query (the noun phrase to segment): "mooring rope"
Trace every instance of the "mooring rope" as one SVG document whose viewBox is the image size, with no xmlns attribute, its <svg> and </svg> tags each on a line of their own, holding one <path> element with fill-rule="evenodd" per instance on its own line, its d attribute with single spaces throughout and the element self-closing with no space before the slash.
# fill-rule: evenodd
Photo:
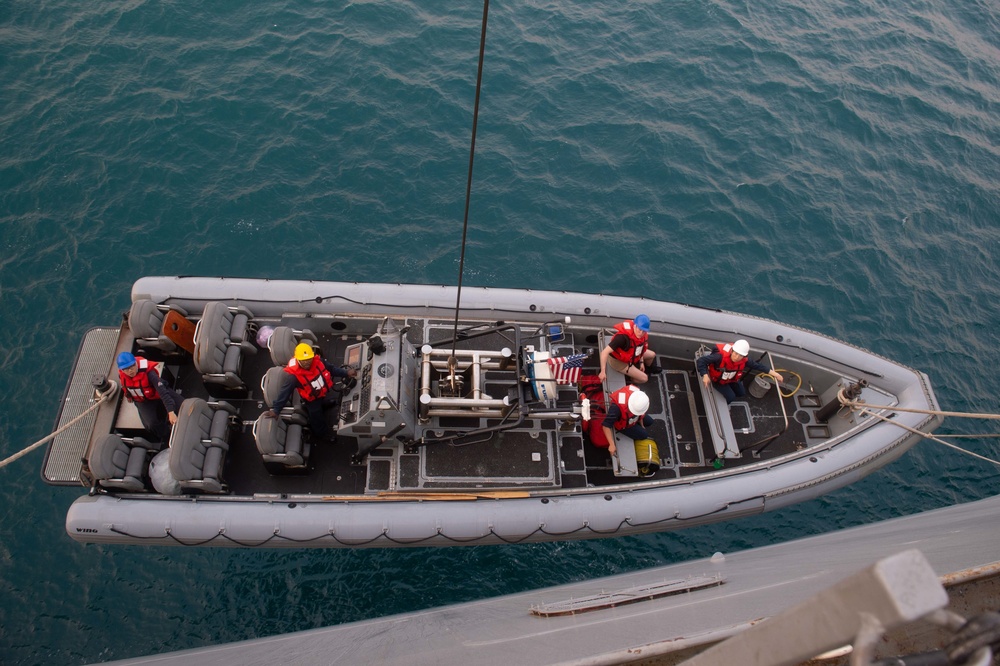
<svg viewBox="0 0 1000 666">
<path fill-rule="evenodd" d="M 893 424 L 915 434 L 975 458 L 1000 466 L 1000 461 L 994 460 L 945 441 L 939 437 L 895 421 L 872 410 L 873 407 L 892 411 L 967 418 L 1000 419 L 1000 415 L 996 414 L 954 412 L 937 410 L 927 410 L 877 405 L 871 405 L 862 401 L 846 400 L 843 396 L 843 388 L 837 395 L 843 407 L 873 416 L 885 422 Z M 965 437 L 975 437 L 973 434 Z"/>
<path fill-rule="evenodd" d="M 926 410 L 883 405 L 873 405 L 860 401 L 847 400 L 843 399 L 841 393 L 838 393 L 838 398 L 844 406 L 865 408 L 876 407 L 893 411 L 945 416 L 963 418 L 978 418 L 996 420 L 1000 420 L 1000 414 L 960 412 L 933 410 Z"/>
<path fill-rule="evenodd" d="M 79 421 L 102 404 L 116 395 L 119 387 L 116 382 L 111 381 L 108 389 L 104 392 L 99 394 L 99 398 L 89 407 L 80 414 L 50 434 L 0 462 L 0 469 L 24 456 L 56 437 Z"/>
</svg>

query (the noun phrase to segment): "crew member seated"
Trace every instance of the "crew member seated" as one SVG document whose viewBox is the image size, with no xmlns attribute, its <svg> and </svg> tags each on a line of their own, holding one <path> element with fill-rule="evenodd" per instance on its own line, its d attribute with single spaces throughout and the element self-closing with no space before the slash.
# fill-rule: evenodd
<svg viewBox="0 0 1000 666">
<path fill-rule="evenodd" d="M 600 355 L 600 369 L 599 378 L 603 383 L 607 377 L 606 370 L 608 366 L 632 380 L 636 384 L 647 383 L 650 374 L 656 374 L 661 370 L 655 363 L 655 353 L 648 348 L 648 332 L 650 328 L 650 318 L 644 314 L 638 314 L 633 321 L 625 321 L 613 326 L 616 332 Z"/>
<path fill-rule="evenodd" d="M 782 375 L 758 362 L 748 358 L 750 351 L 749 343 L 744 338 L 731 343 L 718 343 L 712 353 L 701 356 L 696 362 L 696 368 L 706 388 L 711 384 L 720 393 L 724 396 L 728 404 L 739 398 L 745 397 L 746 392 L 741 380 L 748 369 L 771 376 L 779 383 L 783 381 Z"/>
<path fill-rule="evenodd" d="M 183 398 L 169 387 L 156 372 L 154 363 L 142 357 L 138 358 L 129 352 L 122 351 L 116 359 L 121 387 L 126 400 L 135 405 L 144 428 L 155 436 L 161 442 L 167 442 L 170 436 L 171 428 L 177 421 L 177 414 Z"/>
<path fill-rule="evenodd" d="M 338 395 L 332 391 L 334 377 L 354 377 L 358 374 L 354 368 L 344 369 L 336 367 L 316 355 L 311 345 L 303 342 L 296 346 L 292 357 L 284 368 L 286 375 L 285 382 L 270 409 L 263 415 L 267 418 L 276 418 L 291 397 L 293 390 L 297 390 L 307 413 L 310 430 L 313 438 L 320 440 L 329 439 L 329 428 L 324 412 L 325 407 L 331 407 L 337 403 Z"/>
<path fill-rule="evenodd" d="M 609 445 L 609 453 L 615 456 L 617 449 L 615 443 L 614 432 L 618 432 L 634 440 L 648 439 L 649 435 L 646 429 L 653 424 L 653 419 L 647 414 L 650 404 L 648 396 L 641 390 L 633 385 L 627 385 L 611 394 L 602 426 Z"/>
</svg>

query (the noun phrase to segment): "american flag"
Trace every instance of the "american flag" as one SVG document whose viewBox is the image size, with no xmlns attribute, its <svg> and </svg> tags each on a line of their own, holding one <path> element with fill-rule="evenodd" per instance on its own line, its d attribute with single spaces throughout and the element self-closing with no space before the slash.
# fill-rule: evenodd
<svg viewBox="0 0 1000 666">
<path fill-rule="evenodd" d="M 555 379 L 558 384 L 574 384 L 578 382 L 581 372 L 583 362 L 587 355 L 582 353 L 569 356 L 549 358 L 548 363 Z"/>
</svg>

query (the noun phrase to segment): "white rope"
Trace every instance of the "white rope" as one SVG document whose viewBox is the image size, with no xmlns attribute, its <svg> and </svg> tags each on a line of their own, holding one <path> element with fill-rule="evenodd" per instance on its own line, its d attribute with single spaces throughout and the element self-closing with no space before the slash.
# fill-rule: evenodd
<svg viewBox="0 0 1000 666">
<path fill-rule="evenodd" d="M 990 463 L 1000 466 L 1000 462 L 972 452 L 945 441 L 937 437 L 930 434 L 891 420 L 864 407 L 860 412 L 869 414 L 889 423 L 891 423 L 921 436 L 963 453 Z"/>
<path fill-rule="evenodd" d="M 80 414 L 47 436 L 5 459 L 0 462 L 0 469 L 26 455 L 37 448 L 48 442 L 72 426 L 88 414 L 110 399 L 115 396 L 119 388 L 116 382 L 110 381 L 110 387 L 103 393 L 102 393 L 97 401 Z"/>
<path fill-rule="evenodd" d="M 837 395 L 842 405 L 846 406 L 864 408 L 875 407 L 894 411 L 935 415 L 963 418 L 976 418 L 996 420 L 1000 420 L 1000 414 L 956 412 L 935 410 L 927 410 L 881 405 L 873 405 L 860 401 L 852 401 L 843 399 L 843 388 Z"/>
<path fill-rule="evenodd" d="M 845 407 L 857 408 L 862 414 L 868 414 L 884 421 L 900 427 L 922 437 L 975 458 L 1000 466 L 1000 461 L 994 460 L 947 442 L 942 439 L 931 434 L 894 421 L 871 410 L 872 405 L 851 400 L 846 401 L 841 400 Z M 940 414 L 946 416 L 965 416 L 970 417 L 974 415 L 959 412 L 941 412 L 930 409 L 904 409 L 897 407 L 891 407 L 887 405 L 873 405 L 879 409 L 887 409 L 899 412 L 911 412 L 919 414 Z M 989 418 L 1000 419 L 1000 414 L 984 414 L 980 418 Z"/>
</svg>

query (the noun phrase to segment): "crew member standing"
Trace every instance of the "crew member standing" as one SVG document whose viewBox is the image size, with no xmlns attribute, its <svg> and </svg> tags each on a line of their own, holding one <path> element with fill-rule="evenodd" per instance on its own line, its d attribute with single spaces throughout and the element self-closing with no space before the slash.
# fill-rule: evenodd
<svg viewBox="0 0 1000 666">
<path fill-rule="evenodd" d="M 297 390 L 307 412 L 310 430 L 315 439 L 324 439 L 328 437 L 329 428 L 323 410 L 337 404 L 338 396 L 331 391 L 334 377 L 354 377 L 358 374 L 355 368 L 344 369 L 333 366 L 316 355 L 311 345 L 307 343 L 301 343 L 296 346 L 293 356 L 283 370 L 288 376 L 271 408 L 265 415 L 270 418 L 276 417 L 288 402 L 293 390 Z"/>
<path fill-rule="evenodd" d="M 653 419 L 647 413 L 650 403 L 648 396 L 641 390 L 633 385 L 628 385 L 611 394 L 605 418 L 602 425 L 606 438 L 609 443 L 609 453 L 615 456 L 616 450 L 614 432 L 619 432 L 634 440 L 648 439 L 649 435 L 646 429 L 653 424 Z"/>
<path fill-rule="evenodd" d="M 141 357 L 137 358 L 129 352 L 121 352 L 117 358 L 120 383 L 126 399 L 135 405 L 145 429 L 150 432 L 161 442 L 169 441 L 171 426 L 176 423 L 178 410 L 183 398 L 169 387 L 155 370 L 155 363 Z"/>
<path fill-rule="evenodd" d="M 607 366 L 631 379 L 634 384 L 647 383 L 649 374 L 659 373 L 660 368 L 654 364 L 656 353 L 648 348 L 648 334 L 650 327 L 650 318 L 644 314 L 638 314 L 633 321 L 625 321 L 615 325 L 615 334 L 600 354 L 600 370 L 599 377 L 602 382 L 606 380 L 606 370 Z"/>
<path fill-rule="evenodd" d="M 697 371 L 707 389 L 710 384 L 726 398 L 727 404 L 747 394 L 741 380 L 748 369 L 773 377 L 779 383 L 783 381 L 782 375 L 749 358 L 750 347 L 746 340 L 741 339 L 731 343 L 718 343 L 714 352 L 700 357 L 696 363 Z"/>
</svg>

